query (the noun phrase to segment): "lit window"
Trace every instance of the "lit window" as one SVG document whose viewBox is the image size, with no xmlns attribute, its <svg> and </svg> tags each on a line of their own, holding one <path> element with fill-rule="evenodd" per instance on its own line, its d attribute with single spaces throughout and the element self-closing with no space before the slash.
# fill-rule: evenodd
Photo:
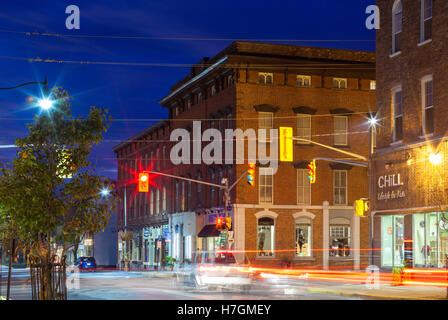
<svg viewBox="0 0 448 320">
<path fill-rule="evenodd" d="M 347 79 L 345 78 L 333 78 L 333 87 L 339 89 L 347 89 Z"/>
<path fill-rule="evenodd" d="M 273 73 L 265 73 L 259 72 L 258 75 L 258 83 L 261 84 L 273 84 Z"/>
<path fill-rule="evenodd" d="M 348 117 L 346 116 L 335 116 L 334 119 L 334 145 L 337 145 L 344 146 L 348 144 Z"/>
<path fill-rule="evenodd" d="M 260 168 L 259 171 L 259 202 L 262 203 L 273 203 L 273 175 L 272 168 Z"/>
<path fill-rule="evenodd" d="M 312 243 L 311 245 L 312 240 L 312 236 L 311 219 L 307 218 L 300 218 L 295 220 L 295 236 L 296 256 L 301 257 L 299 256 L 304 256 L 311 257 Z"/>
<path fill-rule="evenodd" d="M 330 257 L 343 257 L 350 256 L 351 248 L 351 235 L 350 220 L 343 218 L 334 218 L 330 220 L 330 228 L 329 245 L 330 249 L 329 254 Z"/>
<path fill-rule="evenodd" d="M 382 266 L 402 266 L 404 261 L 404 216 L 398 215 L 393 216 L 385 216 L 381 217 L 381 262 Z M 416 229 L 420 228 L 415 223 L 418 219 L 414 219 L 414 227 Z M 419 251 L 422 249 L 421 247 L 417 250 Z M 414 257 L 418 258 L 418 254 Z"/>
<path fill-rule="evenodd" d="M 298 138 L 300 138 L 304 139 L 311 140 L 311 115 L 301 114 L 297 114 L 296 119 L 297 117 L 297 134 Z M 307 142 L 302 142 L 298 142 L 302 144 L 307 144 Z"/>
<path fill-rule="evenodd" d="M 370 83 L 370 90 L 376 90 L 376 81 L 375 80 L 371 80 Z"/>
<path fill-rule="evenodd" d="M 425 135 L 434 133 L 434 115 L 433 92 L 433 83 L 432 76 L 428 76 L 423 78 L 421 83 L 422 97 L 422 130 L 423 134 Z"/>
<path fill-rule="evenodd" d="M 402 22 L 402 4 L 400 0 L 397 0 L 394 5 L 392 14 L 393 18 L 392 25 L 392 53 L 395 53 L 401 51 L 401 44 Z"/>
<path fill-rule="evenodd" d="M 422 0 L 421 3 L 421 42 L 427 41 L 428 40 L 432 38 L 432 9 L 433 5 L 432 0 Z"/>
<path fill-rule="evenodd" d="M 310 181 L 308 177 L 308 170 L 306 169 L 301 169 L 297 170 L 297 200 L 298 204 L 311 204 L 311 186 Z"/>
<path fill-rule="evenodd" d="M 311 76 L 299 75 L 297 75 L 297 85 L 303 87 L 310 87 L 311 85 Z"/>
<path fill-rule="evenodd" d="M 258 220 L 258 235 L 257 256 L 274 256 L 274 234 L 275 228 L 274 219 L 265 217 Z"/>
<path fill-rule="evenodd" d="M 347 171 L 345 170 L 334 170 L 334 204 L 337 205 L 346 205 L 347 203 Z"/>
<path fill-rule="evenodd" d="M 396 87 L 398 88 L 393 89 L 392 93 L 393 121 L 393 140 L 394 142 L 401 141 L 403 138 L 403 121 L 402 98 L 402 92 L 401 87 Z"/>
</svg>

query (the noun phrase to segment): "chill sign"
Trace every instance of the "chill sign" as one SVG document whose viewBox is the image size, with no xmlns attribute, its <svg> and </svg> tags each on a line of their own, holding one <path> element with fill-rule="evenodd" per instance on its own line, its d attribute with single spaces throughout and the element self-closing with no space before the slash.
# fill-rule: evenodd
<svg viewBox="0 0 448 320">
<path fill-rule="evenodd" d="M 380 192 L 378 192 L 377 197 L 378 200 L 386 200 L 397 199 L 406 197 L 405 191 L 398 187 L 402 187 L 404 184 L 401 178 L 400 174 L 393 174 L 391 175 L 380 176 L 377 181 Z M 386 190 L 390 188 L 394 188 L 394 190 Z"/>
</svg>

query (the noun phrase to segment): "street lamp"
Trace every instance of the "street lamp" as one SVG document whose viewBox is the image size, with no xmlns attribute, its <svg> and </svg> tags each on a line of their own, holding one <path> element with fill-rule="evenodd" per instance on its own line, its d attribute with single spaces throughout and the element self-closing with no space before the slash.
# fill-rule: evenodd
<svg viewBox="0 0 448 320">
<path fill-rule="evenodd" d="M 429 157 L 429 160 L 432 165 L 437 166 L 441 164 L 442 162 L 442 154 L 440 153 L 434 154 L 436 153 L 431 153 Z"/>
<path fill-rule="evenodd" d="M 102 190 L 101 188 L 100 194 L 103 196 L 101 197 L 106 197 L 110 195 L 110 190 L 108 188 L 104 188 Z"/>
<path fill-rule="evenodd" d="M 41 109 L 46 111 L 50 110 L 53 106 L 54 102 L 54 100 L 50 99 L 47 97 L 43 98 L 38 100 L 38 104 L 41 108 Z"/>
</svg>

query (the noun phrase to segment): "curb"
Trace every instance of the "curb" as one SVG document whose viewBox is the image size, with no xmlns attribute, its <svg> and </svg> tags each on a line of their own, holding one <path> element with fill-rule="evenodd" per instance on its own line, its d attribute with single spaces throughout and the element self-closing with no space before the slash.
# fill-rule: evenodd
<svg viewBox="0 0 448 320">
<path fill-rule="evenodd" d="M 314 289 L 308 288 L 304 290 L 314 293 L 320 293 L 335 294 L 343 296 L 350 296 L 367 297 L 371 297 L 380 298 L 386 300 L 446 300 L 448 299 L 434 298 L 410 297 L 403 297 L 379 295 L 362 293 L 349 293 L 341 291 L 335 291 L 319 289 Z"/>
</svg>

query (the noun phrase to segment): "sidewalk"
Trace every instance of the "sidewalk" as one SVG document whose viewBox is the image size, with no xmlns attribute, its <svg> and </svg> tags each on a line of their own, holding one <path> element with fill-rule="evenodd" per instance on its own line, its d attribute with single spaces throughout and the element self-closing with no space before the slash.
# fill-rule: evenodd
<svg viewBox="0 0 448 320">
<path fill-rule="evenodd" d="M 381 284 L 379 289 L 369 289 L 365 284 L 332 284 L 318 283 L 310 281 L 305 284 L 305 290 L 314 293 L 322 293 L 356 297 L 368 297 L 386 300 L 394 300 L 398 299 L 407 300 L 447 300 L 447 288 L 425 286 L 412 286 L 408 285 L 396 286 Z"/>
</svg>

